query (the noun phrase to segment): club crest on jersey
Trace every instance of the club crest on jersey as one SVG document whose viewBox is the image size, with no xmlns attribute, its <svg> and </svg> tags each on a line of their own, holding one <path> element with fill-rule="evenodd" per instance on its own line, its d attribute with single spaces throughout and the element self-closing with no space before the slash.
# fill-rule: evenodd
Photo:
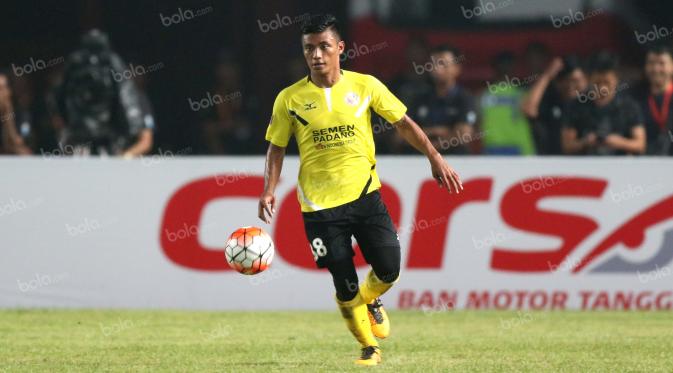
<svg viewBox="0 0 673 373">
<path fill-rule="evenodd" d="M 350 105 L 351 106 L 357 106 L 360 102 L 360 96 L 353 92 L 350 92 L 346 94 L 344 99 L 346 104 Z"/>
</svg>

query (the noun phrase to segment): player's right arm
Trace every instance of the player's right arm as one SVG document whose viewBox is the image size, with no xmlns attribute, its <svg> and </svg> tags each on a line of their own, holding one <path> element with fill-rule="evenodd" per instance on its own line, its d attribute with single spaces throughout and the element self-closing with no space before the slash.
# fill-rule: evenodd
<svg viewBox="0 0 673 373">
<path fill-rule="evenodd" d="M 275 212 L 275 205 L 276 201 L 275 196 L 275 190 L 280 177 L 284 157 L 286 148 L 275 145 L 270 142 L 266 155 L 264 191 L 260 197 L 258 212 L 259 218 L 268 224 Z"/>
<path fill-rule="evenodd" d="M 284 90 L 277 97 L 274 104 L 273 111 L 265 137 L 269 144 L 266 156 L 265 170 L 264 174 L 265 178 L 264 190 L 260 197 L 258 209 L 258 217 L 263 221 L 269 224 L 274 213 L 276 200 L 275 195 L 275 190 L 280 178 L 285 151 L 292 133 L 292 122 L 284 98 Z"/>
<path fill-rule="evenodd" d="M 555 57 L 545 71 L 535 83 L 521 102 L 520 107 L 523 113 L 529 118 L 536 119 L 539 115 L 539 106 L 549 85 L 563 68 L 563 62 L 561 58 Z"/>
</svg>

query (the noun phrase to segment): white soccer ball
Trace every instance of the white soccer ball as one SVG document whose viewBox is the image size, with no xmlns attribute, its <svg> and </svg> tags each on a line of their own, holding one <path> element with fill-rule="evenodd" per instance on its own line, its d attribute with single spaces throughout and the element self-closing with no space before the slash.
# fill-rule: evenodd
<svg viewBox="0 0 673 373">
<path fill-rule="evenodd" d="M 270 265 L 274 256 L 274 245 L 270 236 L 259 227 L 254 227 L 249 226 L 242 227 L 233 232 L 229 238 L 225 250 L 225 256 L 228 264 L 234 269 L 243 274 L 252 275 L 259 273 L 267 269 Z"/>
</svg>

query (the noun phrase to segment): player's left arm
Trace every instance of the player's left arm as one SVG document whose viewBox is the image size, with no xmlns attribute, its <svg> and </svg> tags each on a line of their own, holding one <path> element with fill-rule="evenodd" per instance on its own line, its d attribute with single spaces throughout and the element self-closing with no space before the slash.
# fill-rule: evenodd
<svg viewBox="0 0 673 373">
<path fill-rule="evenodd" d="M 433 176 L 437 181 L 440 187 L 445 187 L 450 193 L 455 190 L 458 194 L 463 188 L 461 180 L 456 171 L 445 161 L 441 155 L 432 144 L 426 135 L 417 123 L 407 115 L 405 114 L 401 119 L 393 124 L 400 135 L 403 138 L 411 145 L 426 156 L 430 162 Z"/>
</svg>

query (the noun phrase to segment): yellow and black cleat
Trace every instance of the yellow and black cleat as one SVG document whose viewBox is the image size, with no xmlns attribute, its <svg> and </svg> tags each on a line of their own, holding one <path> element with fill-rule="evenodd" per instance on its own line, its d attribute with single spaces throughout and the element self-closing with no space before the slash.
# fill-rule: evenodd
<svg viewBox="0 0 673 373">
<path fill-rule="evenodd" d="M 381 357 L 381 349 L 377 346 L 370 346 L 362 348 L 361 357 L 354 362 L 357 364 L 367 366 L 374 366 L 380 364 L 382 360 Z"/>
<path fill-rule="evenodd" d="M 388 337 L 390 330 L 390 324 L 388 316 L 385 310 L 382 305 L 380 298 L 376 298 L 371 303 L 367 305 L 368 311 L 371 327 L 372 333 L 378 338 L 382 339 Z"/>
</svg>

